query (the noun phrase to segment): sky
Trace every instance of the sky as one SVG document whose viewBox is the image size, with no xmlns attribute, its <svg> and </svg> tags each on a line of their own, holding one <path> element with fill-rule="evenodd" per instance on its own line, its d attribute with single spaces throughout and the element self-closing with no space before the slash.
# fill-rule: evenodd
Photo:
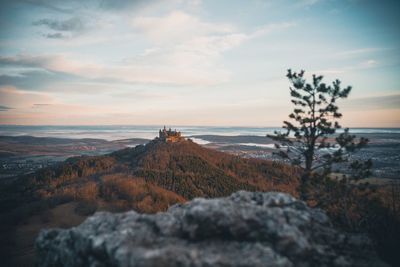
<svg viewBox="0 0 400 267">
<path fill-rule="evenodd" d="M 376 0 L 148 0 L 125 1 L 121 0 L 14 0 L 6 1 L 0 0 L 0 124 L 37 125 L 157 125 L 256 126 L 280 126 L 292 110 L 286 73 L 289 68 L 297 71 L 304 69 L 309 78 L 312 74 L 324 75 L 324 82 L 329 83 L 339 78 L 344 86 L 351 85 L 353 89 L 349 98 L 338 103 L 343 114 L 342 125 L 352 127 L 400 127 L 400 1 Z"/>
</svg>

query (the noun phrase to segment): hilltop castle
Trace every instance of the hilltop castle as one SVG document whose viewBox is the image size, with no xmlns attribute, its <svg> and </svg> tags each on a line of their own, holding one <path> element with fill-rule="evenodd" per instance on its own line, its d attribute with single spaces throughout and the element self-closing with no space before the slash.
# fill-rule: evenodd
<svg viewBox="0 0 400 267">
<path fill-rule="evenodd" d="M 170 141 L 171 143 L 178 142 L 184 140 L 184 139 L 181 134 L 181 132 L 177 132 L 176 129 L 173 132 L 169 127 L 168 131 L 164 125 L 164 128 L 159 130 L 159 135 L 158 140 L 169 143 Z"/>
</svg>

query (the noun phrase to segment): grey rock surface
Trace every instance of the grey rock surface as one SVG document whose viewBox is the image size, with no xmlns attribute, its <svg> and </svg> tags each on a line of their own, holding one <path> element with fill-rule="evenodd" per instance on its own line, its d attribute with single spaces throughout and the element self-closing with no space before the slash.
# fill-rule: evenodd
<svg viewBox="0 0 400 267">
<path fill-rule="evenodd" d="M 247 266 L 251 267 L 266 266 L 386 266 L 377 256 L 369 240 L 364 236 L 351 235 L 339 232 L 332 227 L 329 219 L 323 211 L 309 208 L 304 202 L 299 201 L 287 194 L 272 192 L 268 193 L 248 192 L 240 191 L 226 198 L 210 199 L 195 199 L 185 204 L 171 207 L 167 212 L 151 215 L 139 214 L 133 211 L 117 214 L 103 212 L 97 213 L 78 226 L 70 229 L 54 229 L 42 231 L 36 241 L 39 266 L 161 266 Z"/>
</svg>

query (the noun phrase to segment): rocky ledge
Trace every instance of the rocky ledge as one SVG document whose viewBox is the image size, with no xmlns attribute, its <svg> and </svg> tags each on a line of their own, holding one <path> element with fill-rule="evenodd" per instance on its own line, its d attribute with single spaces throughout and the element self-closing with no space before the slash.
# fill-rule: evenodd
<svg viewBox="0 0 400 267">
<path fill-rule="evenodd" d="M 97 213 L 78 226 L 70 229 L 54 229 L 42 231 L 36 241 L 39 266 L 168 266 L 249 266 L 253 267 L 260 266 L 386 266 L 377 256 L 368 238 L 362 235 L 352 235 L 339 232 L 333 228 L 327 215 L 319 209 L 311 209 L 304 203 L 286 194 L 273 192 L 267 193 L 254 193 L 240 191 L 226 198 L 210 199 L 199 198 L 182 205 L 175 205 L 166 212 L 152 215 L 139 214 L 133 211 L 117 214 L 103 212 Z"/>
</svg>

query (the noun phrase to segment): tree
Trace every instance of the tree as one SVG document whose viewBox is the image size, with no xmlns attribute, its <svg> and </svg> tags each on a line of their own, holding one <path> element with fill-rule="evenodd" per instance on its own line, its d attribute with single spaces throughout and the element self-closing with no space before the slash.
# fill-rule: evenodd
<svg viewBox="0 0 400 267">
<path fill-rule="evenodd" d="M 332 171 L 332 167 L 339 164 L 347 163 L 347 171 L 355 178 L 361 178 L 370 174 L 371 160 L 363 161 L 352 159 L 351 155 L 368 144 L 368 139 L 362 137 L 358 138 L 350 133 L 348 128 L 338 135 L 335 135 L 336 131 L 342 127 L 338 122 L 342 115 L 337 104 L 337 100 L 347 98 L 352 88 L 350 85 L 342 89 L 340 80 L 335 80 L 330 86 L 322 82 L 323 76 L 312 75 L 312 83 L 307 83 L 303 70 L 297 73 L 289 69 L 286 75 L 291 84 L 290 89 L 291 101 L 294 106 L 293 112 L 289 115 L 290 121 L 284 121 L 284 132 L 280 131 L 275 131 L 275 135 L 267 135 L 276 141 L 277 154 L 302 170 L 300 194 L 303 199 L 307 200 L 307 192 L 311 178 L 316 178 L 328 177 Z"/>
</svg>

